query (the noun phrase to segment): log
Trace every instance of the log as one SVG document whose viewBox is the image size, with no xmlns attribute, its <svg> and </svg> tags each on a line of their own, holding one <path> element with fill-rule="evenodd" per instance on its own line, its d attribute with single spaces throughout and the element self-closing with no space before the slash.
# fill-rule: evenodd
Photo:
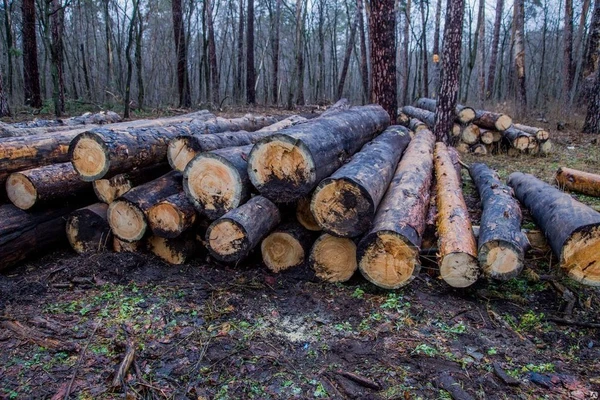
<svg viewBox="0 0 600 400">
<path fill-rule="evenodd" d="M 401 108 L 398 109 L 398 114 L 396 122 L 397 122 L 397 124 L 404 126 L 410 129 L 409 127 L 410 119 L 407 115 L 401 112 Z"/>
<path fill-rule="evenodd" d="M 122 196 L 134 187 L 150 181 L 170 172 L 169 164 L 164 163 L 141 169 L 134 170 L 126 173 L 116 175 L 109 179 L 100 179 L 93 182 L 92 185 L 97 198 L 103 203 L 110 204 L 116 199 Z"/>
<path fill-rule="evenodd" d="M 265 197 L 261 196 L 255 196 L 243 205 L 229 212 L 211 224 L 206 232 L 206 241 L 209 252 L 218 261 L 230 263 L 239 261 L 246 257 L 279 223 L 281 218 L 277 206 Z"/>
<path fill-rule="evenodd" d="M 35 206 L 46 204 L 53 201 L 62 200 L 71 197 L 79 197 L 83 196 L 88 192 L 91 194 L 92 187 L 90 183 L 81 181 L 78 175 L 71 164 L 67 162 L 58 164 L 49 165 L 10 174 L 6 182 L 6 190 L 9 200 L 16 206 L 24 210 L 28 210 Z"/>
<path fill-rule="evenodd" d="M 504 114 L 492 112 L 484 110 L 475 110 L 475 117 L 472 122 L 482 128 L 500 131 L 502 132 L 511 127 L 512 123 L 512 118 Z"/>
<path fill-rule="evenodd" d="M 69 154 L 71 162 L 84 181 L 92 181 L 106 177 L 106 178 L 138 168 L 142 168 L 166 161 L 168 145 L 171 140 L 180 135 L 187 135 L 224 132 L 244 129 L 251 131 L 276 121 L 272 118 L 262 117 L 246 117 L 235 119 L 225 119 L 219 118 L 207 121 L 193 121 L 165 127 L 137 128 L 120 130 L 108 129 L 95 129 L 78 135 L 72 141 L 69 147 Z M 231 140 L 227 140 L 227 135 L 217 136 L 205 140 L 214 142 L 215 148 L 232 146 Z"/>
<path fill-rule="evenodd" d="M 248 176 L 248 155 L 252 149 L 253 145 L 248 146 L 234 147 L 217 150 L 198 154 L 195 158 L 188 163 L 183 175 L 183 187 L 185 192 L 195 208 L 203 215 L 213 221 L 247 201 L 253 188 Z"/>
<path fill-rule="evenodd" d="M 351 106 L 351 104 L 347 98 L 342 98 L 326 109 L 320 116 L 326 116 L 331 114 L 337 112 L 349 109 Z"/>
<path fill-rule="evenodd" d="M 267 268 L 273 272 L 277 273 L 303 264 L 308 257 L 310 250 L 315 238 L 315 233 L 308 230 L 296 222 L 281 224 L 262 241 L 261 246 L 262 259 Z"/>
<path fill-rule="evenodd" d="M 185 232 L 182 236 L 174 238 L 166 238 L 153 235 L 148 238 L 147 243 L 149 251 L 164 261 L 170 264 L 177 265 L 185 264 L 187 262 L 198 253 L 202 246 L 196 241 L 196 234 L 192 231 Z"/>
<path fill-rule="evenodd" d="M 344 237 L 353 237 L 364 233 L 370 226 L 379 204 L 385 193 L 404 150 L 411 140 L 407 129 L 398 125 L 389 127 L 383 133 L 367 144 L 345 164 L 328 178 L 320 182 L 313 194 L 311 204 L 311 211 L 317 222 L 325 232 Z"/>
<path fill-rule="evenodd" d="M 160 201 L 156 204 L 150 207 L 147 212 L 147 217 L 148 223 L 154 235 L 159 237 L 171 239 L 178 237 L 185 231 L 192 227 L 197 218 L 196 209 L 183 191 L 174 194 Z"/>
<path fill-rule="evenodd" d="M 474 154 L 477 155 L 487 155 L 488 153 L 488 151 L 486 145 L 479 143 L 478 144 L 474 144 L 474 145 L 470 147 L 469 151 Z"/>
<path fill-rule="evenodd" d="M 480 128 L 480 139 L 482 143 L 487 145 L 491 144 L 495 142 L 496 135 L 494 133 L 495 131 Z M 498 137 L 498 142 L 501 138 L 501 133 Z"/>
<path fill-rule="evenodd" d="M 141 240 L 144 236 L 148 228 L 147 213 L 152 206 L 167 198 L 172 195 L 179 193 L 183 190 L 181 183 L 182 178 L 180 173 L 173 171 L 169 173 L 149 182 L 134 188 L 121 197 L 110 204 L 108 210 L 108 220 L 112 230 L 113 234 L 123 241 L 131 242 Z"/>
<path fill-rule="evenodd" d="M 364 144 L 389 125 L 389 116 L 385 110 L 376 104 L 371 106 L 354 107 L 346 111 L 341 111 L 331 115 L 311 120 L 303 124 L 288 128 L 258 142 L 253 148 L 248 158 L 248 173 L 251 181 L 261 194 L 277 202 L 292 202 L 308 194 L 319 182 L 337 169 Z"/>
<path fill-rule="evenodd" d="M 317 277 L 322 280 L 329 282 L 346 282 L 353 276 L 358 267 L 357 256 L 357 247 L 354 239 L 337 237 L 324 232 L 315 242 L 310 252 L 309 262 Z"/>
<path fill-rule="evenodd" d="M 73 250 L 79 254 L 105 251 L 108 245 L 112 245 L 113 237 L 107 219 L 107 213 L 108 205 L 103 203 L 96 203 L 72 212 L 69 216 L 66 222 L 66 236 Z"/>
<path fill-rule="evenodd" d="M 242 131 L 223 133 L 216 135 L 197 134 L 191 135 L 188 134 L 177 136 L 170 141 L 167 152 L 167 158 L 170 165 L 173 169 L 178 171 L 183 172 L 188 163 L 197 155 L 201 153 L 222 148 L 249 145 L 277 131 L 306 121 L 305 118 L 298 116 L 292 116 L 274 124 L 264 127 L 254 132 Z"/>
<path fill-rule="evenodd" d="M 412 131 L 416 133 L 422 130 L 427 130 L 429 129 L 427 125 L 423 122 L 422 121 L 415 118 L 411 118 L 410 117 L 409 122 L 407 127 Z"/>
<path fill-rule="evenodd" d="M 477 281 L 480 272 L 477 260 L 477 251 L 476 242 L 472 232 L 471 224 L 459 181 L 446 146 L 440 142 L 435 146 L 435 167 L 438 213 L 437 218 L 438 234 L 439 238 L 438 243 L 439 252 L 438 257 L 438 263 L 440 267 L 440 275 L 449 285 L 459 288 L 468 287 Z"/>
<path fill-rule="evenodd" d="M 48 249 L 55 248 L 65 241 L 65 225 L 66 217 L 77 208 L 75 204 L 56 208 L 48 208 L 38 211 L 26 212 L 10 204 L 0 206 L 0 243 L 0 270 L 10 267 L 27 258 Z"/>
<path fill-rule="evenodd" d="M 402 112 L 411 118 L 415 118 L 427 124 L 431 130 L 435 124 L 435 113 L 424 109 L 411 106 L 402 106 Z"/>
<path fill-rule="evenodd" d="M 523 268 L 524 257 L 528 244 L 527 238 L 521 231 L 522 214 L 518 203 L 512 195 L 512 189 L 501 182 L 497 174 L 483 163 L 473 163 L 468 171 L 479 193 L 483 210 L 480 225 L 478 243 L 478 259 L 483 272 L 488 277 L 499 280 L 508 280 L 517 276 Z"/>
<path fill-rule="evenodd" d="M 556 173 L 555 179 L 558 186 L 562 189 L 582 193 L 591 196 L 600 197 L 600 175 L 582 171 L 565 167 L 559 167 Z"/>
<path fill-rule="evenodd" d="M 406 285 L 411 282 L 420 270 L 419 249 L 425 226 L 425 219 L 428 208 L 433 165 L 433 150 L 436 137 L 429 131 L 421 131 L 409 145 L 395 172 L 394 176 L 373 220 L 372 228 L 359 243 L 358 250 L 359 269 L 365 278 L 376 285 L 388 289 L 395 289 Z"/>
<path fill-rule="evenodd" d="M 514 124 L 513 126 L 517 129 L 523 131 L 532 135 L 539 141 L 544 141 L 549 139 L 549 132 L 543 129 L 544 128 L 533 127 L 525 125 L 519 124 Z"/>
<path fill-rule="evenodd" d="M 475 117 L 475 110 L 470 107 L 458 104 L 456 108 L 456 116 L 458 121 L 463 124 L 468 124 L 472 122 Z M 437 101 L 434 99 L 425 98 L 421 98 L 416 102 L 415 106 L 422 109 L 435 113 Z"/>
<path fill-rule="evenodd" d="M 468 124 L 462 128 L 460 136 L 463 142 L 471 145 L 479 142 L 481 134 L 480 130 L 478 126 L 473 124 Z"/>
<path fill-rule="evenodd" d="M 515 172 L 509 176 L 508 183 L 514 190 L 517 198 L 530 212 L 535 222 L 545 234 L 554 253 L 560 261 L 561 266 L 571 278 L 583 284 L 594 286 L 600 286 L 600 223 L 600 213 L 574 199 L 569 195 L 552 186 L 545 183 L 531 175 Z"/>
<path fill-rule="evenodd" d="M 503 135 L 505 139 L 507 139 L 511 146 L 518 150 L 524 151 L 524 150 L 528 149 L 533 138 L 531 135 L 523 131 L 516 129 L 513 125 L 511 127 L 503 131 Z"/>
<path fill-rule="evenodd" d="M 553 149 L 553 145 L 551 140 L 549 138 L 548 140 L 541 142 L 540 143 L 539 150 L 539 154 L 542 155 L 547 155 L 552 153 Z"/>
<path fill-rule="evenodd" d="M 146 240 L 135 241 L 133 242 L 128 242 L 124 241 L 113 235 L 113 251 L 120 253 L 128 252 L 137 253 L 141 252 L 145 249 L 146 245 Z"/>
<path fill-rule="evenodd" d="M 296 205 L 296 218 L 299 223 L 305 228 L 310 231 L 318 232 L 322 230 L 321 226 L 317 222 L 314 217 L 310 208 L 311 198 L 312 200 L 312 194 L 310 195 L 299 199 Z"/>
<path fill-rule="evenodd" d="M 456 150 L 460 153 L 465 154 L 470 152 L 470 146 L 467 144 L 463 142 L 460 142 L 456 144 Z"/>
</svg>

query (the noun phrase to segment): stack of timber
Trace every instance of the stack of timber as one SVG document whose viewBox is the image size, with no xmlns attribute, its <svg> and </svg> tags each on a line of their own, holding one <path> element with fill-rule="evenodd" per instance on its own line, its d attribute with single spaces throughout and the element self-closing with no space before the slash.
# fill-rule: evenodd
<svg viewBox="0 0 600 400">
<path fill-rule="evenodd" d="M 405 106 L 400 109 L 401 114 L 408 117 L 409 123 L 407 127 L 415 132 L 424 128 L 418 123 L 420 122 L 425 123 L 429 130 L 433 130 L 435 123 L 435 113 L 427 110 L 416 107 L 410 106 Z M 452 128 L 451 135 L 453 137 L 459 136 L 461 131 L 461 127 L 459 123 L 455 123 Z"/>
<path fill-rule="evenodd" d="M 561 268 L 573 279 L 584 284 L 594 286 L 600 286 L 600 222 L 600 213 L 574 199 L 569 195 L 531 175 L 518 172 L 509 175 L 508 184 L 514 189 L 516 198 L 529 210 L 535 222 L 544 233 L 552 250 L 559 260 Z"/>
</svg>

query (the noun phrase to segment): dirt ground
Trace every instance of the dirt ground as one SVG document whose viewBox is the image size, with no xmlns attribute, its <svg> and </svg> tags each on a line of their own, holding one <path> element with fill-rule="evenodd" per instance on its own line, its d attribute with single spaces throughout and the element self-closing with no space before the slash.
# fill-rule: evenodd
<svg viewBox="0 0 600 400">
<path fill-rule="evenodd" d="M 262 266 L 257 255 L 236 267 L 215 264 L 204 256 L 184 266 L 169 266 L 151 255 L 107 253 L 77 256 L 66 246 L 0 274 L 0 399 L 45 398 L 114 399 L 305 399 L 309 398 L 362 399 L 434 399 L 459 398 L 496 399 L 595 399 L 600 391 L 600 290 L 582 286 L 561 275 L 555 258 L 544 247 L 528 253 L 525 272 L 518 278 L 502 283 L 481 281 L 467 290 L 454 290 L 437 278 L 437 267 L 432 258 L 424 258 L 421 273 L 408 287 L 394 291 L 380 290 L 356 275 L 348 284 L 320 283 L 307 266 L 275 275 Z M 531 172 L 549 181 L 560 164 L 600 173 L 600 145 L 591 137 L 552 131 L 557 151 L 547 158 L 494 156 L 477 158 L 496 167 L 503 178 L 516 169 Z M 463 171 L 464 190 L 473 219 L 479 219 L 479 201 L 467 173 Z M 113 382 L 123 358 L 134 349 L 134 361 L 120 380 Z M 577 196 L 593 207 L 600 208 L 599 199 Z M 534 228 L 527 212 L 524 226 Z M 468 163 L 477 160 L 471 155 L 463 160 Z"/>
</svg>

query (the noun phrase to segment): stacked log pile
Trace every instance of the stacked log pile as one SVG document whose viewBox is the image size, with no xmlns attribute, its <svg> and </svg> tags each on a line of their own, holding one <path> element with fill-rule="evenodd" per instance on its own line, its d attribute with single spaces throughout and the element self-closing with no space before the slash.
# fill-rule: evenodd
<svg viewBox="0 0 600 400">
<path fill-rule="evenodd" d="M 406 126 L 391 126 L 388 114 L 378 105 L 352 107 L 343 102 L 311 121 L 294 115 L 280 121 L 273 117 L 247 116 L 225 120 L 206 112 L 170 119 L 112 124 L 83 131 L 66 130 L 39 135 L 0 139 L 0 165 L 13 165 L 4 176 L 6 193 L 12 205 L 0 205 L 0 218 L 6 222 L 0 229 L 0 268 L 11 266 L 34 253 L 67 241 L 78 254 L 112 249 L 119 252 L 149 252 L 170 264 L 183 264 L 204 253 L 221 263 L 237 265 L 253 254 L 261 256 L 265 266 L 275 274 L 304 264 L 313 268 L 317 277 L 328 282 L 345 282 L 358 272 L 378 287 L 394 289 L 410 284 L 420 272 L 422 253 L 437 254 L 440 278 L 453 287 L 465 288 L 481 279 L 507 280 L 520 273 L 529 243 L 521 228 L 521 209 L 512 192 L 529 209 L 567 273 L 584 284 L 599 285 L 600 215 L 562 192 L 527 175 L 512 174 L 506 186 L 486 164 L 473 164 L 468 170 L 480 196 L 483 212 L 480 226 L 475 236 L 462 193 L 461 162 L 455 149 L 436 142 L 428 126 L 433 126 L 435 101 L 420 98 L 416 107 L 403 107 L 400 119 Z M 455 139 L 468 146 L 470 151 L 499 142 L 522 146 L 521 141 L 548 140 L 547 132 L 515 124 L 508 117 L 459 105 L 457 110 Z M 600 177 L 562 167 L 557 174 L 557 183 L 570 189 L 598 196 Z M 13 152 L 18 142 L 28 151 Z M 438 244 L 425 237 L 434 232 Z"/>
</svg>

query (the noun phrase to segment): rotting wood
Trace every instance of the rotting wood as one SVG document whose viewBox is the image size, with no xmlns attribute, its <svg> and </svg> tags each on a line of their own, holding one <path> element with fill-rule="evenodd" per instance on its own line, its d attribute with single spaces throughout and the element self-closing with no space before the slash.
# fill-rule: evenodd
<svg viewBox="0 0 600 400">
<path fill-rule="evenodd" d="M 112 246 L 112 233 L 107 218 L 107 213 L 108 205 L 101 203 L 97 203 L 77 210 L 70 214 L 66 222 L 66 235 L 69 242 L 74 251 L 80 254 L 94 252 L 99 252 L 103 251 L 108 247 Z"/>
</svg>

